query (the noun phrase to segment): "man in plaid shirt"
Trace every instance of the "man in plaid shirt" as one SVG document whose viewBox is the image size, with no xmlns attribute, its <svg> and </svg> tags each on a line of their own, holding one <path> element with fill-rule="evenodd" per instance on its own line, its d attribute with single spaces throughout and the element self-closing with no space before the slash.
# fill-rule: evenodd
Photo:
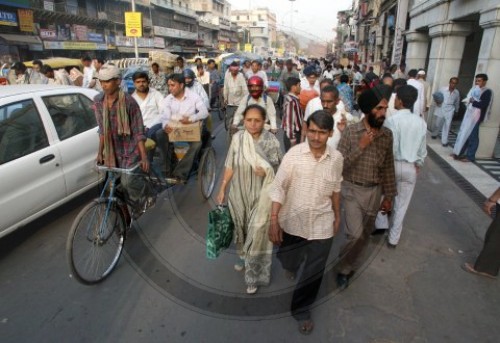
<svg viewBox="0 0 500 343">
<path fill-rule="evenodd" d="M 300 143 L 301 137 L 302 125 L 304 114 L 301 108 L 298 96 L 299 96 L 301 89 L 301 79 L 294 77 L 289 77 L 285 82 L 288 93 L 285 97 L 282 125 L 285 134 L 284 137 L 284 141 L 285 151 L 287 151 L 293 146 Z"/>
<path fill-rule="evenodd" d="M 342 133 L 338 148 L 344 158 L 342 193 L 344 204 L 346 225 L 345 230 L 347 242 L 341 250 L 341 258 L 337 280 L 338 287 L 344 290 L 348 285 L 349 279 L 361 264 L 360 256 L 369 242 L 369 237 L 374 228 L 375 220 L 378 210 L 387 213 L 391 211 L 393 200 L 397 193 L 395 175 L 393 149 L 393 136 L 391 130 L 383 126 L 388 105 L 388 94 L 383 86 L 378 86 L 363 92 L 358 99 L 358 103 L 365 116 L 360 122 L 340 129 Z"/>
</svg>

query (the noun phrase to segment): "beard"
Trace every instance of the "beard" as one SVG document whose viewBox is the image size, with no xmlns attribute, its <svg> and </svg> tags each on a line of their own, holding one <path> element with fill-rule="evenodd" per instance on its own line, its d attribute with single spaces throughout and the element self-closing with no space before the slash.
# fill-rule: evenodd
<svg viewBox="0 0 500 343">
<path fill-rule="evenodd" d="M 373 128 L 378 128 L 382 127 L 385 120 L 385 116 L 377 119 L 374 115 L 371 114 L 367 116 L 367 118 L 369 125 Z"/>
</svg>

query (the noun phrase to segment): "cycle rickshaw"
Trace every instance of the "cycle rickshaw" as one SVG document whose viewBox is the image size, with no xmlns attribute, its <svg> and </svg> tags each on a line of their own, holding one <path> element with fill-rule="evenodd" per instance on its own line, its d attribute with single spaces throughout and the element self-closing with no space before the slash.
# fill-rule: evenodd
<svg viewBox="0 0 500 343">
<path fill-rule="evenodd" d="M 68 261 L 71 272 L 70 276 L 83 284 L 90 285 L 99 283 L 109 276 L 118 263 L 123 250 L 128 231 L 132 226 L 133 222 L 154 205 L 158 195 L 170 186 L 169 180 L 158 175 L 152 167 L 149 174 L 139 173 L 139 164 L 129 169 L 113 168 L 97 165 L 97 169 L 108 174 L 99 198 L 94 199 L 83 208 L 73 222 L 67 241 L 66 248 Z M 202 146 L 194 162 L 190 176 L 197 173 L 200 191 L 204 199 L 208 199 L 212 194 L 215 184 L 215 173 L 216 167 L 215 152 L 211 145 L 210 133 L 202 129 Z M 125 190 L 120 188 L 119 183 L 120 176 L 125 174 L 142 177 L 147 184 L 145 188 L 147 190 L 138 201 L 132 201 L 127 195 Z"/>
</svg>

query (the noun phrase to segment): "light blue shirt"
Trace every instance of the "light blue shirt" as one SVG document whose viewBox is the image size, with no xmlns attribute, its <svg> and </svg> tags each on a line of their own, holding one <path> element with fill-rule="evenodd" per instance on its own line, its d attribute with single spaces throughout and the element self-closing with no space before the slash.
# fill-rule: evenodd
<svg viewBox="0 0 500 343">
<path fill-rule="evenodd" d="M 426 141 L 426 130 L 427 130 L 425 121 L 419 116 L 406 109 L 398 110 L 394 115 L 385 120 L 384 125 L 393 132 L 393 149 L 394 159 L 397 161 L 404 161 L 414 163 L 419 167 L 423 165 L 425 157 L 427 156 Z"/>
</svg>

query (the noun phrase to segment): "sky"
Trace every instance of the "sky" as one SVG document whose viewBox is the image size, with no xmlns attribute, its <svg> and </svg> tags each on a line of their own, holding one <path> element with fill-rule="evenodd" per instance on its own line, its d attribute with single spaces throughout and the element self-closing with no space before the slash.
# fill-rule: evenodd
<svg viewBox="0 0 500 343">
<path fill-rule="evenodd" d="M 260 7 L 267 7 L 276 14 L 278 29 L 290 30 L 291 20 L 291 15 L 293 15 L 293 28 L 300 34 L 312 39 L 321 40 L 329 40 L 333 39 L 333 29 L 336 25 L 337 21 L 337 11 L 349 9 L 352 5 L 352 0 L 297 0 L 293 1 L 285 0 L 227 0 L 232 4 L 231 9 L 244 9 Z M 293 13 L 292 10 L 292 2 L 293 4 Z"/>
</svg>

